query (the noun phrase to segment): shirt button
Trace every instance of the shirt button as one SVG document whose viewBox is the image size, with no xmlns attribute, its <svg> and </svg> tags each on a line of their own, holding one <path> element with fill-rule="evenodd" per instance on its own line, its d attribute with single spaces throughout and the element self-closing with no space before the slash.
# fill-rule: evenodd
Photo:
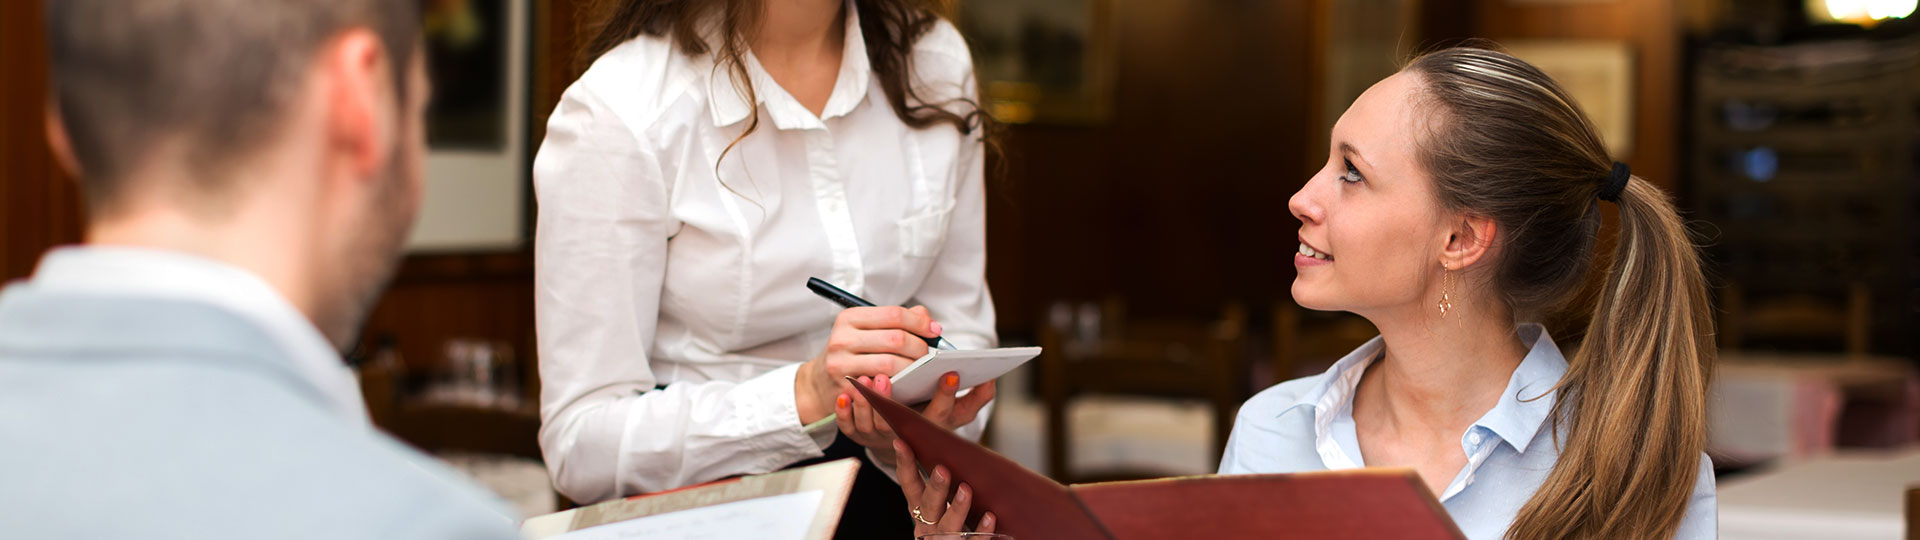
<svg viewBox="0 0 1920 540">
<path fill-rule="evenodd" d="M 1470 444 L 1477 445 L 1481 443 L 1483 439 L 1482 435 L 1476 432 L 1468 435 L 1468 441 Z"/>
</svg>

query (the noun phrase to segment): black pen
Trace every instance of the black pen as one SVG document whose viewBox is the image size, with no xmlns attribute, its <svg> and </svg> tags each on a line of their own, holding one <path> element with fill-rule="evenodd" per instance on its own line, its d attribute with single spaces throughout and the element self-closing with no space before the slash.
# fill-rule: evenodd
<svg viewBox="0 0 1920 540">
<path fill-rule="evenodd" d="M 873 303 L 854 295 L 823 280 L 810 277 L 807 283 L 807 288 L 822 297 L 832 301 L 844 308 L 863 307 L 875 307 Z M 923 337 L 929 346 L 937 349 L 954 350 L 957 349 L 944 339 L 937 337 Z"/>
</svg>

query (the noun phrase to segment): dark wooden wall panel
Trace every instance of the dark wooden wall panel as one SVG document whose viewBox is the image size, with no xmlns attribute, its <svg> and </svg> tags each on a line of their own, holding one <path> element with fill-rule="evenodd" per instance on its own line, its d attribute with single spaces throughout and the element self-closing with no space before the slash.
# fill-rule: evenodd
<svg viewBox="0 0 1920 540">
<path fill-rule="evenodd" d="M 507 344 L 515 358 L 526 362 L 534 358 L 532 307 L 532 270 L 530 253 L 519 252 L 487 254 L 455 254 L 406 257 L 397 275 L 372 313 L 362 334 L 364 343 L 391 336 L 411 369 L 431 370 L 444 359 L 444 345 L 453 338 L 478 339 Z"/>
<path fill-rule="evenodd" d="M 40 0 L 0 3 L 0 59 L 4 59 L 5 84 L 0 84 L 0 174 L 5 174 L 0 180 L 0 282 L 28 276 L 42 253 L 49 247 L 79 241 L 81 234 L 81 212 L 76 184 L 61 171 L 48 150 L 43 124 L 47 85 L 47 61 Z"/>
<path fill-rule="evenodd" d="M 1286 209 L 1286 200 L 1304 182 L 1309 161 L 1305 151 L 1315 118 L 1309 91 L 1316 83 L 1311 71 L 1313 2 L 1243 0 L 1226 2 L 1115 2 L 1115 18 L 1120 42 L 1114 116 L 1109 124 L 1093 127 L 1015 126 L 1008 139 L 1008 178 L 991 185 L 989 281 L 994 289 L 1003 331 L 1029 332 L 1051 301 L 1123 297 L 1133 313 L 1149 316 L 1202 317 L 1214 315 L 1226 302 L 1239 301 L 1257 309 L 1288 298 L 1297 223 Z"/>
</svg>

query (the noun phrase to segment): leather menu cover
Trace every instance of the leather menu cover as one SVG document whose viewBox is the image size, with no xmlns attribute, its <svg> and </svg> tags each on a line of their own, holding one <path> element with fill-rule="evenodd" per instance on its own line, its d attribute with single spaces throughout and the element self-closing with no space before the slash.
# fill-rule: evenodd
<svg viewBox="0 0 1920 540">
<path fill-rule="evenodd" d="M 1137 481 L 1073 485 L 1071 490 L 1117 540 L 1188 538 L 1231 539 L 1356 539 L 1449 540 L 1465 538 L 1411 469 L 1362 469 L 1358 470 L 1256 475 L 1212 475 Z"/>
<path fill-rule="evenodd" d="M 1019 539 L 1076 540 L 1110 539 L 1115 540 L 1190 538 L 1225 539 L 1349 539 L 1459 540 L 1464 537 L 1439 503 L 1411 469 L 1370 469 L 1258 475 L 1211 475 L 1064 486 L 934 424 L 915 411 L 852 382 L 900 439 L 908 443 L 924 470 L 944 465 L 957 481 L 970 485 L 975 497 L 969 523 L 990 509 L 997 517 L 997 531 Z"/>
<path fill-rule="evenodd" d="M 912 409 L 879 395 L 859 382 L 853 383 L 899 438 L 909 445 L 923 469 L 929 472 L 937 465 L 946 467 L 954 480 L 953 487 L 965 482 L 972 489 L 974 501 L 968 522 L 973 524 L 989 509 L 996 515 L 996 531 L 1020 539 L 1059 540 L 1108 540 L 1112 538 L 1093 518 L 1066 487 L 929 421 Z"/>
</svg>

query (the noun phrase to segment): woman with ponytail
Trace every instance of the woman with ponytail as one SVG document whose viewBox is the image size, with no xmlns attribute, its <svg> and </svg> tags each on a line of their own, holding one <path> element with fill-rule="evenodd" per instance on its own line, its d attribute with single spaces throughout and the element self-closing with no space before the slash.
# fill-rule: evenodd
<svg viewBox="0 0 1920 540">
<path fill-rule="evenodd" d="M 1290 200 L 1289 209 L 1302 223 L 1293 299 L 1309 309 L 1349 311 L 1368 318 L 1382 333 L 1322 374 L 1284 383 L 1262 392 L 1243 406 L 1221 465 L 1221 473 L 1268 473 L 1381 466 L 1414 468 L 1469 538 L 1550 539 L 1712 538 L 1715 534 L 1714 483 L 1705 445 L 1705 394 L 1715 352 L 1704 280 L 1697 252 L 1667 195 L 1610 157 L 1592 125 L 1562 88 L 1536 68 L 1501 52 L 1456 47 L 1422 56 L 1363 94 L 1334 126 L 1328 164 Z M 1579 350 L 1563 352 L 1536 320 L 1566 310 L 1592 271 L 1605 279 Z M 1606 205 L 1617 208 L 1620 228 L 1610 261 L 1595 265 L 1595 247 Z"/>
</svg>

